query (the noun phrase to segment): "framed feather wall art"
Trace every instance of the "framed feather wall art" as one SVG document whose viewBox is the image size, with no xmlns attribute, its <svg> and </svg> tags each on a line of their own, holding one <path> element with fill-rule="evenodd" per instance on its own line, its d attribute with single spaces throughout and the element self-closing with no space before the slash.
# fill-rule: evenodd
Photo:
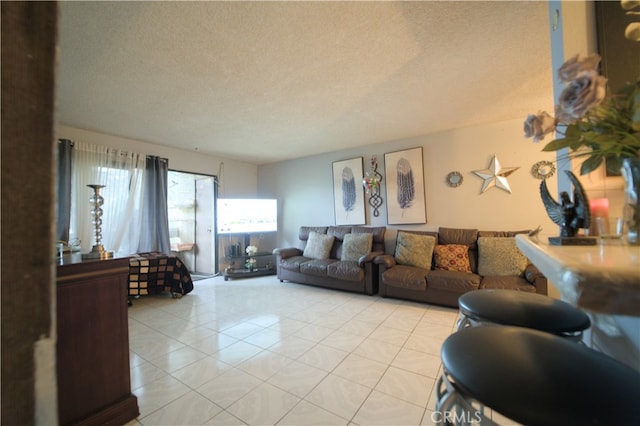
<svg viewBox="0 0 640 426">
<path fill-rule="evenodd" d="M 424 184 L 423 159 L 422 147 L 414 148 L 385 154 L 385 161 L 387 204 L 387 221 L 389 225 L 402 224 L 421 224 L 426 223 L 426 210 Z"/>
<path fill-rule="evenodd" d="M 334 207 L 336 225 L 365 225 L 365 211 L 364 190 L 362 185 L 363 175 L 363 157 L 333 162 Z"/>
</svg>

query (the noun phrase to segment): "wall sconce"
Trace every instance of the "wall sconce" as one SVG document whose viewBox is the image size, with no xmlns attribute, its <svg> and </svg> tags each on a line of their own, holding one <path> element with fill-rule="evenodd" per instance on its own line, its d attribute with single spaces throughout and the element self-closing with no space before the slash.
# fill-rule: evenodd
<svg viewBox="0 0 640 426">
<path fill-rule="evenodd" d="M 378 217 L 379 215 L 379 208 L 383 203 L 383 199 L 380 194 L 380 187 L 382 180 L 382 175 L 377 170 L 378 165 L 376 156 L 372 156 L 370 161 L 371 165 L 371 171 L 366 172 L 363 181 L 363 186 L 369 196 L 368 202 L 372 209 L 373 216 Z"/>
</svg>

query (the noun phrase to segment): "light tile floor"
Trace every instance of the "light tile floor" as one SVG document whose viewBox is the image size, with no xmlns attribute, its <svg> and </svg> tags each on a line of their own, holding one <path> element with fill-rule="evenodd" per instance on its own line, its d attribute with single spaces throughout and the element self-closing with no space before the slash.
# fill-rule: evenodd
<svg viewBox="0 0 640 426">
<path fill-rule="evenodd" d="M 452 332 L 457 315 L 457 310 L 424 304 L 344 292 L 290 283 L 281 283 L 273 276 L 226 281 L 219 277 L 197 281 L 193 292 L 178 300 L 166 295 L 149 296 L 135 300 L 129 310 L 130 356 L 132 392 L 138 397 L 140 416 L 129 425 L 432 425 L 431 417 L 435 404 L 434 386 L 440 371 L 439 349 L 444 339 Z"/>
</svg>

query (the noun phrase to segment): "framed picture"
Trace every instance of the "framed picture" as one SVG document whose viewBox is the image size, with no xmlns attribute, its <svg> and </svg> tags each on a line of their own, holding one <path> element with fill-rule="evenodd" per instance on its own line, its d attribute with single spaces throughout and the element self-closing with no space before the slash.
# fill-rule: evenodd
<svg viewBox="0 0 640 426">
<path fill-rule="evenodd" d="M 333 162 L 334 207 L 336 225 L 365 225 L 365 214 L 364 191 L 362 184 L 363 176 L 363 158 L 359 157 L 351 159 Z"/>
<path fill-rule="evenodd" d="M 426 213 L 423 164 L 423 154 L 422 147 L 414 148 L 385 154 L 385 167 L 387 202 L 387 220 L 389 225 L 402 224 L 421 224 L 426 223 Z"/>
</svg>

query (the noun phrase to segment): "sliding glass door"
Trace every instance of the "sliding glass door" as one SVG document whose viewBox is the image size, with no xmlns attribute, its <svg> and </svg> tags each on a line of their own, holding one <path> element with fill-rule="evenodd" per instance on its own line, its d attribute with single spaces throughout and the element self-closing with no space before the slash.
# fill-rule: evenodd
<svg viewBox="0 0 640 426">
<path fill-rule="evenodd" d="M 214 241 L 216 188 L 214 176 L 175 171 L 169 171 L 168 186 L 168 210 L 172 252 L 179 256 L 193 275 L 213 275 L 215 271 L 215 246 Z"/>
</svg>

